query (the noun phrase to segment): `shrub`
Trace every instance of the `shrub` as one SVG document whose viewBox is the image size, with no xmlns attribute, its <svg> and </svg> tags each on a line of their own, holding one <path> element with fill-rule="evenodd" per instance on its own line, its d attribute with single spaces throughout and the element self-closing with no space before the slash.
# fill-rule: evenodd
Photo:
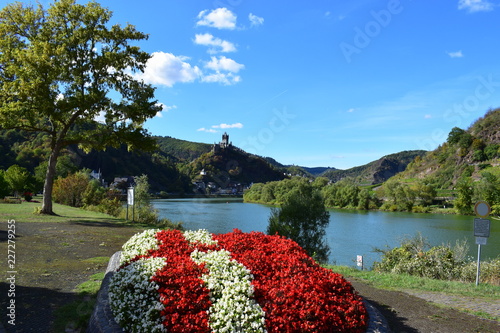
<svg viewBox="0 0 500 333">
<path fill-rule="evenodd" d="M 376 249 L 376 251 L 382 253 L 382 261 L 374 263 L 374 270 L 396 273 L 405 273 L 422 277 L 426 277 L 438 279 L 451 279 L 455 278 L 456 272 L 456 267 L 462 265 L 464 260 L 463 256 L 465 244 L 461 243 L 457 243 L 455 250 L 448 245 L 434 246 L 429 249 L 430 246 L 425 238 L 419 232 L 415 237 L 403 239 L 400 247 L 387 250 Z"/>
<path fill-rule="evenodd" d="M 454 246 L 444 245 L 430 247 L 426 240 L 420 233 L 412 238 L 406 238 L 402 240 L 400 247 L 396 247 L 392 249 L 375 249 L 376 252 L 382 253 L 382 258 L 381 262 L 375 262 L 373 268 L 377 271 L 401 274 L 407 274 L 435 279 L 454 280 L 466 282 L 474 282 L 476 277 L 476 262 L 467 256 L 469 247 L 466 241 L 457 241 Z M 490 261 L 485 261 L 481 263 L 481 281 L 490 284 L 500 285 L 500 257 Z"/>
<path fill-rule="evenodd" d="M 88 174 L 84 170 L 76 173 L 71 174 L 64 178 L 58 178 L 54 183 L 53 194 L 53 198 L 55 202 L 66 205 L 74 207 L 81 207 L 84 205 L 83 198 L 83 193 L 85 193 L 90 181 Z"/>
<path fill-rule="evenodd" d="M 26 202 L 30 202 L 32 200 L 33 196 L 34 195 L 30 192 L 24 192 L 23 195 Z"/>
<path fill-rule="evenodd" d="M 430 207 L 426 207 L 418 205 L 412 207 L 412 212 L 415 213 L 427 213 L 431 211 Z"/>
</svg>

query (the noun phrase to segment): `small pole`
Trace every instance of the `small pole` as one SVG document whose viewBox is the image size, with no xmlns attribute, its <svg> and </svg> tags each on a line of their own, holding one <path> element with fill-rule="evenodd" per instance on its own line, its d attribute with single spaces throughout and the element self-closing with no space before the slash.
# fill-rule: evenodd
<svg viewBox="0 0 500 333">
<path fill-rule="evenodd" d="M 478 244 L 478 253 L 477 266 L 476 283 L 475 283 L 477 287 L 479 285 L 480 273 L 480 264 L 481 248 L 481 244 Z"/>
</svg>

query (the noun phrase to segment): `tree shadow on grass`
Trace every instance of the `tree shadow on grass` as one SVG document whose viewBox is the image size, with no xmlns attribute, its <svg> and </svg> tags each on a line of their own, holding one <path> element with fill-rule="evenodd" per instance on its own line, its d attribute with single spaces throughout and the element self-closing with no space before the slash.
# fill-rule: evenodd
<svg viewBox="0 0 500 333">
<path fill-rule="evenodd" d="M 99 221 L 82 219 L 80 220 L 72 220 L 68 223 L 73 224 L 75 224 L 84 226 L 101 227 L 121 228 L 125 227 L 129 227 L 131 226 L 124 223 L 116 222 L 111 222 L 108 220 Z"/>
<path fill-rule="evenodd" d="M 54 331 L 54 324 L 58 310 L 70 303 L 78 301 L 82 297 L 74 293 L 63 292 L 46 288 L 22 286 L 3 282 L 0 282 L 0 307 L 1 311 L 0 328 L 1 333 L 3 324 L 6 333 L 23 332 L 50 332 Z M 93 309 L 82 305 L 70 309 L 72 313 L 67 312 L 61 315 L 66 318 L 89 317 Z M 59 326 L 63 325 L 62 330 L 74 327 L 74 323 L 62 321 Z M 13 300 L 15 308 L 10 305 Z M 7 308 L 11 306 L 11 309 Z"/>
<path fill-rule="evenodd" d="M 0 230 L 0 242 L 7 242 L 9 238 L 8 231 L 4 230 Z M 15 238 L 12 240 L 23 237 L 15 233 Z"/>
</svg>

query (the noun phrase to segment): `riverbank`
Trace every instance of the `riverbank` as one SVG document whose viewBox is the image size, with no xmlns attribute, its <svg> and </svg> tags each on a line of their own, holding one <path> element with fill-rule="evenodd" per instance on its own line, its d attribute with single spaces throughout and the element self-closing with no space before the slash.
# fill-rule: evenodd
<svg viewBox="0 0 500 333">
<path fill-rule="evenodd" d="M 326 209 L 332 210 L 334 209 L 352 211 L 358 211 L 365 212 L 369 211 L 392 212 L 396 212 L 415 213 L 419 214 L 420 213 L 432 214 L 455 215 L 461 215 L 455 209 L 451 208 L 444 208 L 432 206 L 428 207 L 414 206 L 419 207 L 414 210 L 410 211 L 405 211 L 382 209 L 379 208 L 375 209 L 374 208 L 368 209 L 359 209 L 355 207 L 349 207 L 329 206 L 325 206 Z M 281 206 L 278 204 L 260 201 L 256 201 L 248 200 L 243 197 L 243 202 L 248 203 L 252 203 L 265 205 L 275 207 Z"/>
</svg>

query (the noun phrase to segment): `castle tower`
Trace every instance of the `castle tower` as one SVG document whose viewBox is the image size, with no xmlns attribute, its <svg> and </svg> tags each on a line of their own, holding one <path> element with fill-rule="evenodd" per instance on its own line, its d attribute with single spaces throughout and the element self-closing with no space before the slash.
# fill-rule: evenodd
<svg viewBox="0 0 500 333">
<path fill-rule="evenodd" d="M 220 142 L 222 148 L 227 148 L 229 145 L 229 136 L 226 131 L 222 136 L 222 140 L 221 143 Z"/>
</svg>

